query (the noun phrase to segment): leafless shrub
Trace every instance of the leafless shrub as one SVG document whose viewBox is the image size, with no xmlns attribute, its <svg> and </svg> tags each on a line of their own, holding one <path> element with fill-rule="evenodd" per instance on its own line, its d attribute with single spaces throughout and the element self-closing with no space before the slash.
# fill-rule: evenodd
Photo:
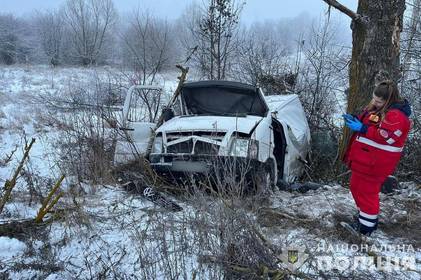
<svg viewBox="0 0 421 280">
<path fill-rule="evenodd" d="M 401 39 L 402 47 L 401 63 L 402 75 L 400 82 L 400 90 L 403 97 L 408 100 L 411 105 L 412 111 L 411 120 L 412 118 L 412 127 L 399 165 L 396 173 L 401 178 L 420 182 L 421 178 L 421 173 L 420 168 L 414 169 L 413 167 L 421 165 L 421 121 L 419 117 L 421 110 L 421 65 L 420 61 L 421 55 L 421 21 L 420 17 L 421 13 L 421 2 L 418 0 L 412 0 L 407 3 L 407 9 L 404 20 L 404 26 Z"/>
<path fill-rule="evenodd" d="M 252 161 L 248 159 L 241 160 L 237 159 L 230 160 L 230 159 L 215 157 L 212 162 L 208 162 L 209 169 L 208 172 L 202 175 L 192 175 L 187 178 L 186 186 L 194 193 L 198 191 L 203 191 L 221 198 L 222 199 L 237 199 L 249 196 L 256 198 L 261 198 L 270 194 L 272 190 L 273 176 L 271 176 L 271 181 L 267 182 L 264 171 L 266 167 L 255 165 Z"/>
<path fill-rule="evenodd" d="M 225 200 L 215 194 L 209 195 L 199 191 L 193 195 L 187 195 L 182 199 L 190 206 L 187 211 L 174 214 L 158 211 L 148 211 L 141 221 L 128 214 L 124 219 L 122 226 L 130 235 L 135 245 L 136 258 L 131 257 L 134 271 L 138 271 L 137 279 L 153 279 L 157 278 L 176 279 L 189 279 L 197 277 L 196 279 L 224 279 L 232 277 L 239 277 L 243 279 L 255 279 L 259 273 L 261 266 L 275 267 L 276 257 L 259 236 L 255 222 L 246 209 L 253 203 L 242 198 Z M 251 268 L 251 275 L 245 275 L 233 269 L 236 265 Z M 112 255 L 116 258 L 124 253 L 123 248 Z M 95 258 L 93 254 L 90 259 L 105 261 L 104 257 Z M 120 266 L 113 266 L 118 270 Z M 98 271 L 97 265 L 94 271 Z M 115 252 L 114 248 L 109 251 Z"/>
<path fill-rule="evenodd" d="M 301 68 L 298 78 L 299 78 L 296 89 L 305 110 L 312 134 L 312 143 L 310 179 L 317 180 L 331 180 L 336 178 L 335 169 L 331 168 L 337 160 L 337 144 L 340 133 L 338 127 L 341 123 L 340 114 L 342 113 L 340 108 L 344 106 L 344 101 L 346 85 L 347 56 L 350 55 L 344 47 L 335 47 L 335 33 L 329 21 L 326 19 L 317 26 L 314 26 L 312 32 L 313 36 L 310 40 L 309 45 L 302 47 L 305 53 L 304 60 L 304 64 Z"/>
<path fill-rule="evenodd" d="M 121 110 L 108 104 L 114 104 L 115 97 L 113 96 L 112 83 L 104 84 L 98 76 L 93 78 L 92 85 L 78 84 L 69 82 L 68 87 L 62 92 L 61 97 L 47 96 L 42 96 L 50 111 L 45 119 L 53 125 L 61 129 L 60 134 L 55 145 L 59 154 L 58 165 L 63 168 L 63 172 L 69 176 L 76 176 L 80 181 L 84 180 L 90 180 L 95 183 L 103 182 L 111 179 L 109 173 L 114 152 L 115 138 L 116 132 L 114 128 L 110 128 L 107 121 L 116 117 L 115 110 Z"/>
<path fill-rule="evenodd" d="M 420 170 L 413 167 L 421 166 L 421 131 L 420 127 L 421 127 L 420 123 L 413 125 L 411 134 L 410 134 L 406 143 L 404 149 L 401 159 L 396 171 L 396 175 L 402 180 L 410 180 L 419 183 L 421 182 L 421 174 Z"/>
<path fill-rule="evenodd" d="M 112 135 L 108 134 L 102 119 L 93 119 L 90 112 L 79 112 L 79 115 L 74 115 L 65 117 L 64 121 L 73 124 L 64 130 L 60 142 L 61 159 L 63 166 L 67 170 L 69 174 L 77 175 L 80 180 L 86 179 L 91 180 L 95 183 L 106 181 L 113 155 L 113 148 Z"/>
<path fill-rule="evenodd" d="M 21 174 L 22 177 L 25 181 L 30 195 L 29 202 L 28 202 L 30 207 L 33 203 L 37 203 L 41 202 L 44 198 L 43 193 L 43 188 L 52 184 L 52 180 L 39 175 L 32 167 L 31 161 L 28 162 L 28 163 L 22 171 Z"/>
<path fill-rule="evenodd" d="M 215 257 L 216 263 L 207 263 L 213 265 L 222 264 L 221 268 L 225 271 L 225 275 L 235 276 L 236 274 L 229 265 L 236 265 L 246 267 L 256 271 L 263 265 L 272 268 L 276 267 L 276 258 L 270 250 L 263 242 L 256 231 L 256 225 L 244 207 L 248 203 L 242 200 L 232 201 L 226 204 L 221 200 L 217 199 L 212 202 L 212 208 L 205 204 L 209 209 L 198 208 L 202 210 L 196 213 L 193 226 L 195 238 L 199 239 L 203 248 L 200 254 L 203 260 L 210 256 Z M 252 274 L 244 279 L 253 279 Z"/>
<path fill-rule="evenodd" d="M 237 80 L 246 82 L 253 85 L 258 85 L 263 88 L 265 92 L 269 94 L 274 93 L 280 93 L 286 90 L 282 90 L 274 86 L 274 80 L 270 82 L 270 78 L 278 77 L 289 71 L 289 68 L 287 59 L 288 51 L 282 40 L 278 37 L 273 24 L 267 24 L 254 24 L 249 29 L 243 30 L 240 37 L 237 50 L 238 60 L 233 66 L 233 75 Z"/>
</svg>

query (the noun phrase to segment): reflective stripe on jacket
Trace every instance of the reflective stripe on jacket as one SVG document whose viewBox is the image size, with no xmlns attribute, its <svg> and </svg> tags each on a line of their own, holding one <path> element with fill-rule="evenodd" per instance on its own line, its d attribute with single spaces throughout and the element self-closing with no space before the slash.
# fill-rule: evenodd
<svg viewBox="0 0 421 280">
<path fill-rule="evenodd" d="M 356 171 L 373 176 L 387 176 L 393 173 L 399 161 L 410 127 L 410 123 L 409 119 L 404 113 L 397 109 L 391 109 L 386 114 L 384 120 L 377 123 L 373 123 L 369 119 L 370 114 L 367 112 L 363 113 L 359 118 L 367 127 L 367 133 L 354 133 L 348 148 L 346 160 L 352 171 Z"/>
</svg>

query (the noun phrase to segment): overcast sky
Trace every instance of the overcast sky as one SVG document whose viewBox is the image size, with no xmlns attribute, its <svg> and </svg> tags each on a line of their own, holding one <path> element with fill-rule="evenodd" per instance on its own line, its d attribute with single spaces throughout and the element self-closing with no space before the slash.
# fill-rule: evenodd
<svg viewBox="0 0 421 280">
<path fill-rule="evenodd" d="M 288 17 L 294 17 L 303 13 L 307 13 L 312 16 L 318 16 L 327 11 L 327 5 L 321 0 L 245 0 L 246 2 L 242 15 L 242 21 L 248 23 L 259 20 L 276 19 Z M 192 1 L 196 1 L 200 3 L 206 0 L 114 0 L 115 5 L 120 12 L 128 12 L 136 8 L 146 7 L 152 12 L 162 17 L 173 19 L 179 17 L 183 11 Z M 33 10 L 42 10 L 50 8 L 57 8 L 66 0 L 0 0 L 0 13 L 12 13 L 19 16 L 29 13 Z M 356 10 L 358 0 L 341 0 L 340 2 L 352 9 Z M 333 14 L 340 13 L 333 10 Z M 348 20 L 345 15 L 343 20 Z"/>
</svg>

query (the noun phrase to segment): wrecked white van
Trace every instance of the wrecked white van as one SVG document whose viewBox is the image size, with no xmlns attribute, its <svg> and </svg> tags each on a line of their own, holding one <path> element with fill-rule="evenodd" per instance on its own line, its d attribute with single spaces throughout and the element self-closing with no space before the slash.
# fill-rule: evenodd
<svg viewBox="0 0 421 280">
<path fill-rule="evenodd" d="M 287 182 L 293 182 L 303 171 L 304 165 L 310 146 L 310 130 L 303 109 L 296 94 L 264 96 L 261 89 L 242 83 L 226 81 L 202 81 L 198 82 L 189 82 L 184 84 L 174 106 L 165 112 L 165 122 L 154 131 L 154 124 L 137 121 L 133 116 L 138 106 L 133 102 L 136 90 L 129 90 L 123 110 L 123 128 L 129 136 L 138 154 L 146 153 L 150 137 L 154 138 L 149 156 L 149 160 L 152 167 L 159 172 L 199 173 L 204 174 L 210 172 L 215 162 L 220 160 L 245 162 L 255 171 L 260 171 L 252 176 L 258 176 L 261 184 L 274 186 L 279 178 Z M 121 161 L 126 158 L 134 151 L 129 151 L 127 142 L 121 141 L 117 144 L 115 161 Z"/>
</svg>

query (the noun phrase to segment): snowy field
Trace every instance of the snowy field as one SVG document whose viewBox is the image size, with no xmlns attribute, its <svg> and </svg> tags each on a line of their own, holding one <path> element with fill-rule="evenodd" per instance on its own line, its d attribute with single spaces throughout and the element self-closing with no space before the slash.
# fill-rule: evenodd
<svg viewBox="0 0 421 280">
<path fill-rule="evenodd" d="M 340 220 L 351 220 L 356 211 L 349 191 L 345 186 L 327 185 L 318 190 L 303 194 L 277 191 L 268 199 L 226 199 L 205 194 L 167 196 L 184 208 L 181 212 L 173 212 L 163 209 L 135 194 L 127 192 L 112 179 L 100 184 L 86 181 L 76 185 L 67 177 L 62 186 L 63 196 L 48 216 L 52 221 L 41 226 L 13 227 L 6 230 L 0 229 L 0 279 L 245 279 L 421 279 L 421 226 L 420 187 L 411 182 L 402 182 L 400 190 L 391 195 L 381 195 L 380 225 L 369 248 L 362 246 L 337 225 Z M 119 69 L 105 68 L 52 68 L 45 66 L 14 66 L 0 68 L 0 187 L 11 178 L 22 157 L 25 140 L 36 139 L 28 160 L 18 179 L 10 200 L 0 215 L 0 224 L 34 219 L 41 204 L 40 193 L 44 198 L 62 173 L 56 142 L 62 140 L 62 127 L 51 121 L 52 114 L 61 114 L 57 109 L 52 111 L 49 100 L 52 96 L 61 97 L 73 86 L 86 87 L 99 80 L 108 81 L 113 80 L 127 87 L 127 82 Z M 158 83 L 170 93 L 175 89 L 177 72 L 159 75 Z M 288 252 L 297 254 L 297 260 L 288 256 Z"/>
</svg>

